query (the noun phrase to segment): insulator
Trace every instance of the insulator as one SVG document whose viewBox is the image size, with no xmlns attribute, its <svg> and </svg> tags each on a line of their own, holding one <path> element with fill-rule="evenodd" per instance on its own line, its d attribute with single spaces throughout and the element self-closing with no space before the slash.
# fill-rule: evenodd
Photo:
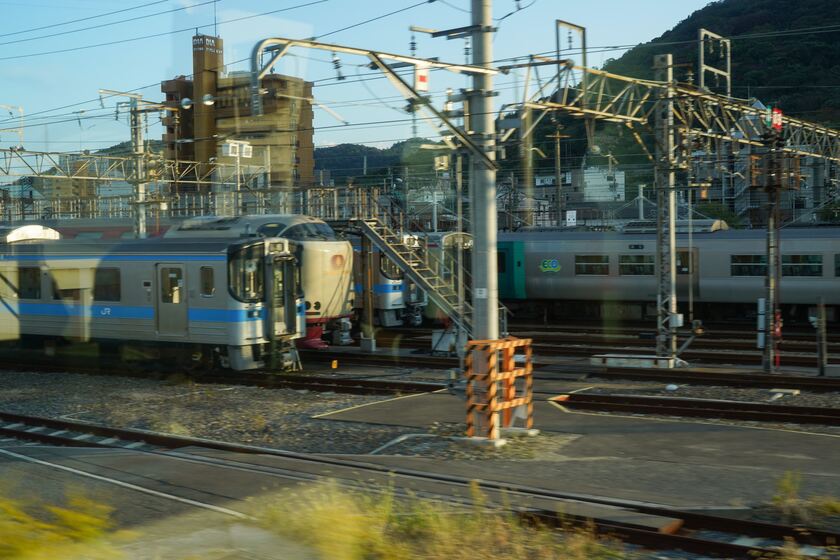
<svg viewBox="0 0 840 560">
<path fill-rule="evenodd" d="M 340 60 L 336 53 L 333 53 L 332 62 L 334 68 L 336 72 L 338 80 L 343 80 L 345 79 L 341 72 L 341 67 L 342 65 Z"/>
</svg>

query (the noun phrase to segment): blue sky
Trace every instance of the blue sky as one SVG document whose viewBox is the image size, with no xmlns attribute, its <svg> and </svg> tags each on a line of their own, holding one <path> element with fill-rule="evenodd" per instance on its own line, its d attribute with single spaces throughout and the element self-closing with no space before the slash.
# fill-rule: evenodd
<svg viewBox="0 0 840 560">
<path fill-rule="evenodd" d="M 125 115 L 115 118 L 114 98 L 99 103 L 97 89 L 138 90 L 149 100 L 161 100 L 159 81 L 191 72 L 191 38 L 197 26 L 201 32 L 213 34 L 214 17 L 225 44 L 228 71 L 248 70 L 247 62 L 231 63 L 247 57 L 256 41 L 269 37 L 303 38 L 322 35 L 403 8 L 420 5 L 376 21 L 324 37 L 323 42 L 408 54 L 411 24 L 442 30 L 469 25 L 469 0 L 441 0 L 421 4 L 421 0 L 376 1 L 372 0 L 173 0 L 141 0 L 114 2 L 110 0 L 0 0 L 0 73 L 3 77 L 0 104 L 22 106 L 27 116 L 24 143 L 29 150 L 71 151 L 101 148 L 130 138 Z M 494 42 L 494 58 L 501 59 L 554 50 L 554 19 L 563 19 L 587 27 L 591 53 L 589 65 L 600 65 L 606 58 L 620 56 L 622 49 L 604 51 L 604 47 L 632 45 L 652 39 L 707 4 L 709 0 L 682 0 L 667 2 L 652 0 L 602 0 L 595 2 L 556 0 L 494 0 L 494 13 L 499 29 Z M 341 56 L 343 81 L 336 81 L 329 52 L 296 50 L 277 71 L 316 81 L 315 97 L 352 124 L 345 127 L 326 111 L 316 109 L 316 146 L 358 141 L 381 147 L 411 136 L 410 117 L 400 109 L 406 105 L 385 79 L 356 80 L 379 76 L 362 66 L 362 58 Z M 464 62 L 464 42 L 416 34 L 418 55 L 452 62 Z M 497 107 L 521 97 L 521 75 L 498 76 Z M 437 71 L 430 76 L 433 99 L 440 102 L 447 87 L 465 87 L 465 77 Z M 0 147 L 18 143 L 15 134 L 0 130 Z M 4 108 L 0 112 L 0 129 L 13 125 Z M 151 118 L 149 136 L 159 138 L 161 131 Z M 419 136 L 432 136 L 431 130 L 420 125 Z M 66 25 L 56 25 L 79 18 L 93 18 Z M 118 10 L 124 11 L 105 17 L 92 17 Z M 66 32 L 93 26 L 102 27 L 71 33 Z M 79 48 L 102 43 L 115 43 L 94 48 Z M 258 17 L 251 16 L 278 10 L 284 11 Z M 148 35 L 160 36 L 138 40 L 129 40 Z"/>
</svg>

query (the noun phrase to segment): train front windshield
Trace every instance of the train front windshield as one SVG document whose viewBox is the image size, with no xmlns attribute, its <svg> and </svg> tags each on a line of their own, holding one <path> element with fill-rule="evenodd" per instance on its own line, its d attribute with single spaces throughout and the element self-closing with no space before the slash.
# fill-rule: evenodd
<svg viewBox="0 0 840 560">
<path fill-rule="evenodd" d="M 338 239 L 333 229 L 325 223 L 313 222 L 309 223 L 303 223 L 291 226 L 279 235 L 284 238 L 299 241 L 337 241 Z"/>
</svg>

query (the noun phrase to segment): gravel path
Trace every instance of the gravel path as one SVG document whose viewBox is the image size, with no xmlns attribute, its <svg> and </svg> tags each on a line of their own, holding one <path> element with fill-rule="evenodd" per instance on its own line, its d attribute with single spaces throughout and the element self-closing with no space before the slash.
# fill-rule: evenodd
<svg viewBox="0 0 840 560">
<path fill-rule="evenodd" d="M 180 380 L 163 381 L 112 376 L 64 373 L 0 372 L 0 409 L 10 412 L 95 422 L 117 427 L 135 428 L 306 452 L 337 453 L 366 453 L 412 429 L 320 420 L 311 416 L 381 400 L 388 397 L 309 392 L 287 389 L 266 389 L 243 386 L 193 383 Z"/>
</svg>

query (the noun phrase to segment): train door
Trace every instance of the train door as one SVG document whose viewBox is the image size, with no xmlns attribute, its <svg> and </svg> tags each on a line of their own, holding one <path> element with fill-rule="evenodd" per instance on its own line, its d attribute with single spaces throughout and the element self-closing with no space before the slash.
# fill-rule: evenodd
<svg viewBox="0 0 840 560">
<path fill-rule="evenodd" d="M 298 333 L 297 309 L 296 260 L 290 255 L 268 255 L 267 260 L 267 300 L 269 326 L 268 331 L 270 341 L 283 337 L 295 338 Z"/>
<path fill-rule="evenodd" d="M 157 331 L 159 335 L 178 336 L 185 336 L 187 332 L 187 300 L 185 270 L 182 265 L 170 264 L 156 264 L 156 274 L 158 282 L 157 313 Z"/>
<path fill-rule="evenodd" d="M 679 300 L 686 301 L 689 297 L 689 292 L 691 292 L 691 298 L 697 298 L 701 295 L 699 291 L 700 287 L 699 281 L 700 275 L 699 251 L 697 247 L 693 247 L 689 252 L 689 248 L 677 248 L 677 258 L 676 262 L 677 274 L 677 296 Z"/>
<path fill-rule="evenodd" d="M 512 265 L 512 243 L 508 242 L 499 242 L 497 252 L 497 264 L 498 286 L 499 295 L 500 299 L 511 299 L 514 289 L 514 285 Z"/>
</svg>

